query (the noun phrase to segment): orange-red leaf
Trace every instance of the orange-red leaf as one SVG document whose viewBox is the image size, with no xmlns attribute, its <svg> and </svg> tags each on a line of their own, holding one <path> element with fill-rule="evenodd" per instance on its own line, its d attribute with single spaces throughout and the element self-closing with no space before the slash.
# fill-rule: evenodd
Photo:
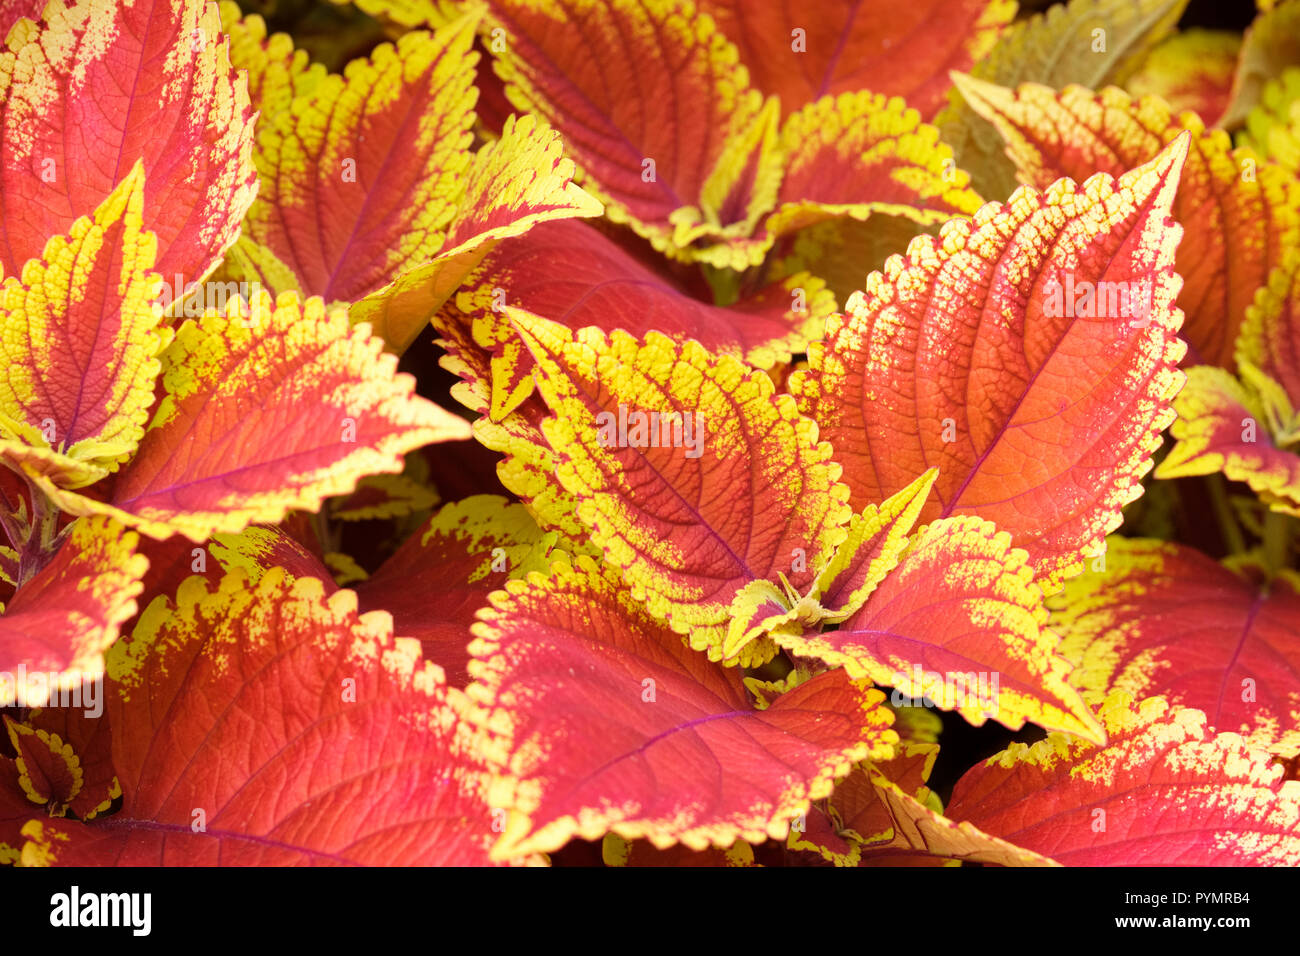
<svg viewBox="0 0 1300 956">
<path fill-rule="evenodd" d="M 151 272 L 157 247 L 153 237 L 140 231 L 144 183 L 139 163 L 91 216 L 76 220 L 68 236 L 51 237 L 41 258 L 26 263 L 21 276 L 5 279 L 0 301 L 0 455 L 38 471 L 63 487 L 80 487 L 106 475 L 134 452 L 144 431 L 160 366 L 158 355 L 171 338 L 171 331 L 157 329 L 162 310 L 153 302 L 155 274 Z"/>
<path fill-rule="evenodd" d="M 104 653 L 118 637 L 119 627 L 135 613 L 148 561 L 135 551 L 137 535 L 104 518 L 80 519 L 49 563 L 20 587 L 0 618 L 0 706 L 16 703 L 39 707 L 56 691 L 70 691 L 85 681 L 103 676 Z"/>
<path fill-rule="evenodd" d="M 1002 132 L 1022 180 L 1040 189 L 1064 175 L 1081 182 L 1098 171 L 1116 175 L 1150 160 L 1187 131 L 1192 136 L 1171 215 L 1183 226 L 1184 238 L 1177 251 L 1176 268 L 1185 281 L 1177 302 L 1187 317 L 1183 333 L 1192 349 L 1191 364 L 1206 363 L 1231 367 L 1234 340 L 1257 291 L 1289 247 L 1300 243 L 1300 180 L 1284 169 L 1233 147 L 1223 130 L 1207 130 L 1200 119 L 1188 113 L 1177 118 L 1159 98 L 1136 100 L 1113 86 L 1098 93 L 1074 85 L 1061 92 L 1029 83 L 1013 91 L 965 78 L 958 83 L 970 104 Z"/>
<path fill-rule="evenodd" d="M 924 697 L 978 725 L 991 718 L 1014 730 L 1029 722 L 1100 741 L 1102 731 L 1076 690 L 1068 686 L 1069 663 L 1055 652 L 1058 638 L 1045 628 L 1047 614 L 1022 550 L 1009 548 L 1009 538 L 988 522 L 968 516 L 938 520 L 917 533 L 896 567 L 870 594 L 863 608 L 835 629 L 823 633 L 775 630 L 774 639 L 791 652 L 845 667 L 851 676 L 894 687 L 919 703 Z"/>
<path fill-rule="evenodd" d="M 49 3 L 39 26 L 27 23 L 11 33 L 0 59 L 0 264 L 5 274 L 16 274 L 27 260 L 39 257 L 49 236 L 67 233 L 75 220 L 95 209 L 140 158 L 145 172 L 143 224 L 158 240 L 157 270 L 170 282 L 180 274 L 182 285 L 205 277 L 233 242 L 257 188 L 252 158 L 253 118 L 245 80 L 231 66 L 217 8 L 203 0 L 135 0 L 128 2 Z"/>
<path fill-rule="evenodd" d="M 787 114 L 823 96 L 864 89 L 901 98 L 928 118 L 942 105 L 950 85 L 949 70 L 964 70 L 985 55 L 1015 14 L 1016 4 L 1007 0 L 927 0 L 896 6 L 840 0 L 803 4 L 788 0 L 702 0 L 700 5 L 736 45 L 755 85 L 765 93 L 778 95 Z"/>
<path fill-rule="evenodd" d="M 606 214 L 615 221 L 628 223 L 662 250 L 669 248 L 676 210 L 691 207 L 700 215 L 705 187 L 721 161 L 729 141 L 741 136 L 758 120 L 763 97 L 749 88 L 746 70 L 738 64 L 736 50 L 708 17 L 700 15 L 689 0 L 555 0 L 544 5 L 518 0 L 492 0 L 490 29 L 498 74 L 506 81 L 509 98 L 517 109 L 537 113 L 562 134 L 582 177 L 582 184 L 606 204 Z"/>
<path fill-rule="evenodd" d="M 695 850 L 786 835 L 791 820 L 830 792 L 834 780 L 848 772 L 854 760 L 889 756 L 896 738 L 882 694 L 851 682 L 842 671 L 827 672 L 781 695 L 766 709 L 756 710 L 748 699 L 739 670 L 721 668 L 688 649 L 679 636 L 650 617 L 631 594 L 585 557 L 574 568 L 557 564 L 549 581 L 536 574 L 493 596 L 494 610 L 483 612 L 472 651 L 470 696 L 485 708 L 478 718 L 495 736 L 491 757 L 507 771 L 495 782 L 490 799 L 513 810 L 494 856 L 554 850 L 573 836 L 591 840 L 611 831 L 626 839 L 647 838 L 660 849 L 679 842 Z"/>
<path fill-rule="evenodd" d="M 712 357 L 695 342 L 677 343 L 654 331 L 640 341 L 618 330 L 607 337 L 598 329 L 570 330 L 516 309 L 508 313 L 537 361 L 537 386 L 554 414 L 542 427 L 558 461 L 557 479 L 578 502 L 578 516 L 610 563 L 622 569 L 636 597 L 716 659 L 722 652 L 722 632 L 735 596 L 753 582 L 775 582 L 781 572 L 803 594 L 844 536 L 850 514 L 829 445 L 818 442 L 816 425 L 798 414 L 789 395 L 775 396 L 771 379 L 728 356 Z"/>
<path fill-rule="evenodd" d="M 1183 380 L 1176 366 L 1184 350 L 1176 335 L 1182 315 L 1172 304 L 1180 285 L 1172 261 L 1180 230 L 1168 217 L 1186 148 L 1183 138 L 1150 163 L 1115 180 L 1099 175 L 1081 186 L 1062 180 L 1043 193 L 1022 188 L 1007 205 L 989 204 L 973 218 L 948 222 L 938 238 L 918 237 L 905 258 L 893 256 L 850 301 L 847 316 L 830 321 L 825 343 L 810 350 L 810 369 L 790 379 L 802 413 L 816 420 L 843 470 L 855 509 L 882 500 L 934 465 L 940 468 L 934 494 L 920 520 L 970 513 L 991 520 L 1028 551 L 1035 571 L 1050 588 L 1080 566 L 1081 556 L 1121 522 L 1120 508 L 1141 493 L 1139 481 L 1173 413 L 1169 403 Z"/>
<path fill-rule="evenodd" d="M 1238 734 L 1213 734 L 1200 711 L 1173 706 L 1161 698 L 1148 698 L 1134 708 L 1128 695 L 1118 693 L 1109 698 L 1101 713 L 1111 742 L 1104 748 L 1054 735 L 1035 745 L 1016 744 L 967 773 L 957 784 L 947 810 L 949 817 L 1067 865 L 1212 866 L 1243 865 L 1297 865 L 1300 861 L 1300 782 L 1283 780 L 1283 771 L 1264 750 L 1252 750 Z"/>
<path fill-rule="evenodd" d="M 25 826 L 24 863 L 67 865 L 321 865 L 484 864 L 495 817 L 483 799 L 483 769 L 470 752 L 439 668 L 423 663 L 413 642 L 394 640 L 387 614 L 357 615 L 352 592 L 340 591 L 326 599 L 318 582 L 306 577 L 291 582 L 274 569 L 252 588 L 240 574 L 228 575 L 214 592 L 198 577 L 184 583 L 174 602 L 159 599 L 146 613 L 134 633 L 111 654 L 109 710 L 113 736 L 113 759 L 124 795 L 121 811 L 86 823 L 34 819 Z"/>
<path fill-rule="evenodd" d="M 114 484 L 110 501 L 102 502 L 42 484 L 64 509 L 79 514 L 108 513 L 158 539 L 178 532 L 199 543 L 217 531 L 236 532 L 255 522 L 275 523 L 293 508 L 317 509 L 325 497 L 350 491 L 363 474 L 401 471 L 403 453 L 430 442 L 468 434 L 464 421 L 412 393 L 414 380 L 395 372 L 396 358 L 380 354 L 382 345 L 364 324 L 351 329 L 345 316 L 314 298 L 302 303 L 290 292 L 273 303 L 263 291 L 250 305 L 232 298 L 225 314 L 210 310 L 198 322 L 186 322 L 164 356 L 162 379 L 167 391 L 132 463 Z"/>
<path fill-rule="evenodd" d="M 652 329 L 675 339 L 693 339 L 715 354 L 732 354 L 759 368 L 767 369 L 806 349 L 836 305 L 819 279 L 805 273 L 790 276 L 723 308 L 696 299 L 667 273 L 642 262 L 592 226 L 573 220 L 541 224 L 527 235 L 496 247 L 456 297 L 457 321 L 470 324 L 476 344 L 492 351 L 492 418 L 499 420 L 531 392 L 533 360 L 501 311 L 504 305 L 516 306 L 574 329 L 593 325 L 608 332 L 621 328 L 639 338 Z"/>
<path fill-rule="evenodd" d="M 1138 697 L 1163 696 L 1171 703 L 1204 711 L 1211 729 L 1240 733 L 1256 746 L 1293 756 L 1300 751 L 1300 577 L 1290 573 L 1275 579 L 1267 591 L 1247 573 L 1237 574 L 1191 548 L 1153 541 L 1113 538 L 1108 544 L 1104 573 L 1090 572 L 1075 579 L 1051 602 L 1053 627 L 1063 635 L 1061 654 L 1076 665 L 1070 680 L 1083 690 L 1103 695 L 1118 689 Z"/>
</svg>

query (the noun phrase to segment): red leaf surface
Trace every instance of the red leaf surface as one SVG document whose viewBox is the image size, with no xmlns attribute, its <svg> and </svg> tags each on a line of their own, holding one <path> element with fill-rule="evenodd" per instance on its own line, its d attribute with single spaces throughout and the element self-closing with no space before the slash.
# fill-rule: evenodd
<svg viewBox="0 0 1300 956">
<path fill-rule="evenodd" d="M 401 471 L 403 453 L 432 441 L 465 435 L 468 424 L 413 393 L 414 379 L 395 372 L 396 357 L 381 355 L 382 343 L 363 325 L 352 328 L 341 310 L 327 311 L 319 298 L 300 303 L 292 292 L 273 302 L 262 292 L 248 305 L 236 297 L 223 315 L 211 310 L 199 322 L 187 322 L 164 357 L 162 379 L 168 390 L 132 462 L 115 484 L 107 504 L 42 484 L 63 509 L 76 513 L 108 513 L 156 538 L 180 533 L 199 543 L 217 531 L 238 532 L 252 522 L 278 522 L 292 508 L 317 508 L 323 498 L 351 490 L 364 473 Z"/>
<path fill-rule="evenodd" d="M 1204 711 L 1211 729 L 1240 733 L 1256 746 L 1293 756 L 1300 752 L 1300 577 L 1290 572 L 1274 580 L 1268 592 L 1248 573 L 1237 574 L 1189 547 L 1151 541 L 1114 538 L 1108 544 L 1105 573 L 1089 572 L 1073 580 L 1053 602 L 1053 627 L 1062 634 L 1061 654 L 1077 666 L 1070 678 L 1077 687 L 1102 695 L 1118 689 L 1138 697 L 1163 696 L 1171 703 Z"/>
<path fill-rule="evenodd" d="M 556 849 L 574 835 L 590 840 L 611 831 L 626 839 L 646 838 L 661 849 L 680 842 L 695 850 L 786 835 L 791 820 L 830 792 L 834 780 L 848 772 L 854 760 L 889 756 L 897 736 L 881 693 L 851 682 L 842 670 L 828 672 L 788 691 L 763 710 L 753 709 L 738 669 L 718 667 L 687 648 L 680 636 L 648 616 L 638 601 L 587 558 L 570 569 L 557 565 L 549 582 L 536 574 L 497 593 L 475 630 L 469 695 L 485 709 L 477 719 L 497 735 L 491 753 L 507 770 L 493 787 L 492 802 L 513 809 L 495 856 Z"/>
<path fill-rule="evenodd" d="M 540 224 L 526 235 L 501 244 L 467 280 L 465 290 L 456 296 L 457 320 L 471 324 L 477 344 L 493 349 L 493 418 L 498 419 L 531 392 L 533 360 L 500 310 L 505 305 L 524 309 L 574 329 L 592 325 L 608 332 L 618 328 L 640 338 L 651 329 L 678 340 L 694 339 L 714 354 L 732 354 L 759 368 L 770 368 L 805 350 L 836 305 L 820 280 L 806 273 L 790 276 L 724 308 L 695 299 L 675 278 L 638 260 L 596 228 L 576 220 Z"/>
<path fill-rule="evenodd" d="M 868 279 L 866 292 L 851 298 L 846 317 L 831 320 L 825 343 L 810 350 L 810 370 L 792 376 L 791 387 L 803 413 L 819 422 L 821 436 L 832 444 L 856 509 L 886 498 L 931 466 L 940 468 L 935 491 L 920 520 L 967 513 L 990 519 L 1029 552 L 1035 570 L 1049 588 L 1081 565 L 1081 555 L 1121 522 L 1120 507 L 1137 496 L 1161 432 L 1174 417 L 1169 403 L 1183 380 L 1176 366 L 1184 350 L 1176 335 L 1182 315 L 1172 304 L 1179 286 L 1172 261 L 1180 230 L 1168 218 L 1187 144 L 1184 137 L 1154 160 L 1116 180 L 1098 175 L 1080 187 L 1064 179 L 1043 193 L 1021 189 L 1006 206 L 990 203 L 973 218 L 952 220 L 937 239 L 924 235 Z M 1086 290 L 1128 291 L 1134 313 L 1097 320 L 1091 307 L 1078 307 Z"/>
<path fill-rule="evenodd" d="M 426 658 L 442 666 L 452 687 L 468 686 L 470 628 L 479 609 L 488 605 L 488 595 L 531 567 L 544 570 L 547 545 L 539 528 L 522 505 L 491 495 L 479 495 L 442 507 L 369 579 L 355 586 L 361 610 L 385 610 L 393 616 L 396 635 L 420 639 Z"/>
<path fill-rule="evenodd" d="M 766 93 L 780 95 L 783 111 L 787 114 L 825 95 L 863 89 L 902 97 L 927 119 L 937 112 L 950 88 L 949 70 L 964 70 L 990 50 L 1003 27 L 1015 16 L 1016 4 L 1002 0 L 922 0 L 902 5 L 864 4 L 857 0 L 822 0 L 814 5 L 788 0 L 701 0 L 701 10 L 711 15 L 735 45 L 756 86 Z"/>
<path fill-rule="evenodd" d="M 1266 752 L 1247 747 L 1240 735 L 1211 733 L 1201 711 L 1171 706 L 1162 698 L 1148 698 L 1135 708 L 1126 694 L 1114 694 L 1101 711 L 1111 742 L 1104 748 L 1055 736 L 1034 745 L 1017 744 L 966 773 L 957 783 L 947 810 L 948 817 L 1070 866 L 1160 866 L 1297 865 L 1300 861 L 1300 781 L 1283 782 L 1283 771 Z"/>
<path fill-rule="evenodd" d="M 104 653 L 118 637 L 119 627 L 135 613 L 148 560 L 135 552 L 138 535 L 103 517 L 80 520 L 51 560 L 34 577 L 22 584 L 0 617 L 0 706 L 17 702 L 29 706 L 41 706 L 56 688 L 70 688 L 103 675 Z M 26 682 L 18 681 L 25 671 Z"/>
<path fill-rule="evenodd" d="M 25 17 L 34 21 L 40 20 L 47 0 L 0 0 L 0 36 L 7 35 L 19 18 Z"/>
<path fill-rule="evenodd" d="M 670 215 L 681 207 L 696 207 L 729 142 L 757 121 L 763 97 L 750 88 L 730 42 L 686 0 L 655 4 L 644 0 L 560 0 L 543 6 L 518 0 L 493 0 L 492 28 L 502 30 L 503 50 L 498 52 L 497 71 L 507 83 L 507 93 L 515 108 L 537 113 L 562 134 L 587 187 L 607 205 L 606 214 L 616 222 L 628 222 L 662 245 L 671 233 Z"/>
<path fill-rule="evenodd" d="M 231 66 L 216 7 L 201 0 L 136 0 L 132 3 L 50 4 L 48 21 L 12 32 L 0 62 L 0 262 L 5 274 L 17 274 L 27 260 L 40 256 L 48 237 L 67 233 L 74 220 L 93 211 L 141 158 L 145 171 L 144 227 L 158 238 L 157 269 L 170 284 L 178 273 L 183 284 L 205 277 L 233 242 L 257 188 L 252 160 L 253 116 L 245 82 Z"/>
<path fill-rule="evenodd" d="M 174 603 L 161 600 L 152 605 L 133 634 L 113 650 L 108 711 L 113 733 L 113 759 L 124 794 L 120 812 L 85 823 L 33 819 L 25 828 L 24 862 L 81 865 L 482 864 L 493 837 L 493 816 L 481 797 L 481 768 L 457 741 L 458 725 L 439 669 L 421 662 L 415 642 L 395 641 L 386 614 L 357 615 L 351 591 L 324 597 L 320 582 L 305 578 L 291 582 L 274 569 L 252 588 L 241 574 L 228 575 L 215 592 L 199 577 L 185 582 Z"/>
<path fill-rule="evenodd" d="M 1031 83 L 1014 91 L 965 78 L 958 83 L 969 103 L 1001 131 L 1022 181 L 1041 189 L 1064 175 L 1081 182 L 1099 171 L 1116 176 L 1153 158 L 1176 139 L 1190 132 L 1189 150 L 1171 212 L 1185 232 L 1177 251 L 1176 268 L 1184 283 L 1177 302 L 1187 316 L 1183 334 L 1194 351 L 1189 364 L 1207 363 L 1232 367 L 1234 340 L 1258 289 L 1281 261 L 1287 248 L 1300 242 L 1300 182 L 1288 171 L 1243 150 L 1233 150 L 1230 138 L 1223 130 L 1209 129 L 1194 115 L 1177 116 L 1158 98 L 1134 99 L 1114 86 L 1097 92 L 1073 85 L 1060 92 Z"/>
</svg>

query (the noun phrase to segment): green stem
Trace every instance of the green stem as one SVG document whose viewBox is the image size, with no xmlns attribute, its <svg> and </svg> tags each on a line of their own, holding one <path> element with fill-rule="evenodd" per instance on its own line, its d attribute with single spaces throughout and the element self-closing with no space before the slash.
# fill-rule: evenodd
<svg viewBox="0 0 1300 956">
<path fill-rule="evenodd" d="M 18 586 L 20 588 L 39 573 L 50 561 L 63 538 L 56 533 L 60 512 L 39 489 L 31 486 L 32 510 L 28 536 L 20 552 Z"/>
<path fill-rule="evenodd" d="M 1226 483 L 1221 474 L 1213 474 L 1208 477 L 1208 486 L 1214 511 L 1226 546 L 1230 554 L 1243 554 L 1247 549 L 1245 536 L 1229 501 Z"/>
<path fill-rule="evenodd" d="M 1265 515 L 1264 532 L 1264 552 L 1265 562 L 1270 574 L 1274 575 L 1288 566 L 1292 525 L 1291 517 L 1281 512 L 1270 511 Z"/>
<path fill-rule="evenodd" d="M 702 270 L 713 292 L 715 305 L 723 307 L 733 304 L 739 297 L 741 274 L 729 269 L 716 267 L 705 264 Z"/>
</svg>

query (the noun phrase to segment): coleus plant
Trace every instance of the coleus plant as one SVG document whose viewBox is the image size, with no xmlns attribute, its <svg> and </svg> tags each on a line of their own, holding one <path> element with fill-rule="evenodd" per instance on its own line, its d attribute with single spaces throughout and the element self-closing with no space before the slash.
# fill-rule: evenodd
<svg viewBox="0 0 1300 956">
<path fill-rule="evenodd" d="M 1294 162 L 1298 0 L 1271 5 L 1245 36 L 1176 29 L 1180 0 L 1080 0 L 1021 17 L 1012 2 L 793 5 L 729 0 L 370 0 L 332 15 L 387 37 L 359 54 L 344 42 L 304 48 L 233 3 L 56 0 L 3 8 L 0 351 L 0 696 L 0 860 L 21 865 L 579 863 L 589 840 L 607 865 L 1300 864 L 1300 589 L 1294 534 L 1300 503 L 1300 182 Z M 992 730 L 1005 749 L 983 762 L 944 741 L 956 721 Z M 1209 532 L 1182 518 L 1214 514 Z"/>
</svg>

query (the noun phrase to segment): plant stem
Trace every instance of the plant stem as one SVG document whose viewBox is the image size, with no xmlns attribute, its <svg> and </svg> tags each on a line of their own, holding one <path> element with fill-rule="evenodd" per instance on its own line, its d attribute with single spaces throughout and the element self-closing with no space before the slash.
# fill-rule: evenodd
<svg viewBox="0 0 1300 956">
<path fill-rule="evenodd" d="M 1290 553 L 1291 517 L 1281 512 L 1270 511 L 1265 515 L 1264 532 L 1264 553 L 1265 563 L 1270 575 L 1275 575 L 1281 570 L 1287 567 Z"/>
<path fill-rule="evenodd" d="M 1208 477 L 1208 486 L 1214 511 L 1226 546 L 1230 554 L 1243 554 L 1247 549 L 1245 537 L 1229 500 L 1226 482 L 1221 474 L 1213 474 Z"/>
<path fill-rule="evenodd" d="M 20 551 L 17 587 L 21 588 L 25 583 L 34 577 L 49 563 L 62 539 L 56 534 L 60 512 L 39 489 L 32 487 L 32 513 L 27 537 Z"/>
<path fill-rule="evenodd" d="M 703 272 L 709 283 L 714 295 L 715 305 L 723 307 L 733 304 L 739 297 L 741 275 L 733 270 L 706 265 L 702 267 Z"/>
<path fill-rule="evenodd" d="M 0 528 L 4 533 L 11 547 L 16 550 L 22 547 L 26 539 L 22 534 L 15 520 L 16 509 L 2 488 L 0 488 Z"/>
</svg>

